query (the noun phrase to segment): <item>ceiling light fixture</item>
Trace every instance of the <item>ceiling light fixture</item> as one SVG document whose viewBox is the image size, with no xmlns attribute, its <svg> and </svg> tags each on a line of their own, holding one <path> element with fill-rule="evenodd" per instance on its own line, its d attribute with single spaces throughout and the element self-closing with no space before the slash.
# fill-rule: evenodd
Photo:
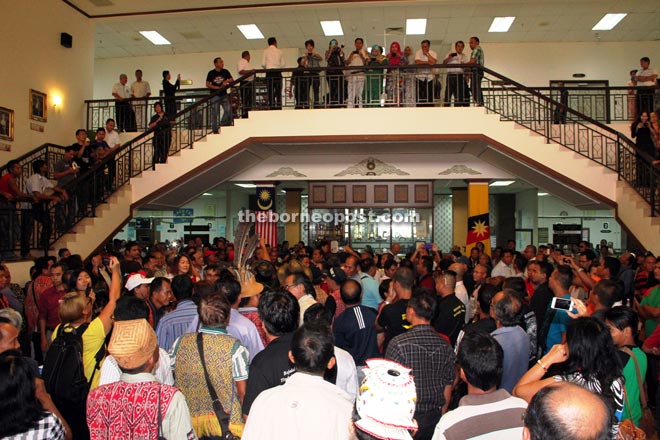
<svg viewBox="0 0 660 440">
<path fill-rule="evenodd" d="M 208 193 L 206 192 L 201 195 L 205 196 L 212 196 L 212 193 Z"/>
<path fill-rule="evenodd" d="M 320 21 L 321 26 L 323 30 L 325 36 L 343 36 L 344 34 L 342 26 L 340 21 L 336 20 L 337 21 Z"/>
<path fill-rule="evenodd" d="M 155 45 L 171 45 L 171 42 L 168 40 L 157 31 L 138 31 L 142 36 L 147 39 Z"/>
<path fill-rule="evenodd" d="M 537 196 L 540 197 L 548 196 L 548 193 L 546 192 L 539 192 L 538 191 Z"/>
<path fill-rule="evenodd" d="M 595 31 L 600 30 L 612 30 L 621 20 L 627 16 L 627 13 L 609 13 L 604 15 L 602 19 L 591 29 Z"/>
<path fill-rule="evenodd" d="M 503 187 L 508 186 L 516 182 L 513 180 L 503 180 L 501 181 L 495 181 L 489 184 L 490 187 Z"/>
<path fill-rule="evenodd" d="M 245 25 L 237 25 L 237 27 L 246 39 L 250 40 L 259 39 L 264 39 L 264 36 L 256 24 L 247 24 Z"/>
<path fill-rule="evenodd" d="M 423 19 L 406 19 L 406 35 L 425 35 L 426 29 L 427 19 L 421 18 Z"/>
<path fill-rule="evenodd" d="M 256 185 L 254 184 L 240 183 L 236 183 L 235 185 L 242 188 L 256 188 Z"/>
<path fill-rule="evenodd" d="M 498 32 L 502 33 L 504 32 L 508 32 L 510 28 L 516 17 L 495 17 L 492 22 L 488 32 L 494 33 Z"/>
</svg>

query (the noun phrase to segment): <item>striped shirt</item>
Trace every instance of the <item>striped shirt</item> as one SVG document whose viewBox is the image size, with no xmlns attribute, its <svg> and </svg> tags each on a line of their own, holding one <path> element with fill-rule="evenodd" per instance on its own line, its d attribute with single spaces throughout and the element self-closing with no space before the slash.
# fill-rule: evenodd
<svg viewBox="0 0 660 440">
<path fill-rule="evenodd" d="M 198 315 L 197 307 L 192 300 L 184 300 L 178 304 L 176 309 L 162 318 L 159 322 L 156 330 L 159 346 L 165 350 L 169 351 L 177 338 L 186 333 L 190 324 Z"/>
<path fill-rule="evenodd" d="M 469 394 L 460 400 L 458 408 L 448 412 L 442 417 L 436 427 L 432 440 L 451 440 L 479 438 L 481 440 L 508 440 L 522 437 L 523 424 L 522 417 L 528 404 L 523 400 L 512 396 L 505 390 L 500 389 L 491 393 L 485 394 Z"/>
</svg>

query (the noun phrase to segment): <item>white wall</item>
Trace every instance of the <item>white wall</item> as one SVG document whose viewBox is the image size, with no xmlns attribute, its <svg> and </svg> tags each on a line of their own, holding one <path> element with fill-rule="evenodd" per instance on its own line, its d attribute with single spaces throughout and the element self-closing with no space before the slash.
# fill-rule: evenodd
<svg viewBox="0 0 660 440">
<path fill-rule="evenodd" d="M 120 73 L 126 73 L 129 79 L 128 85 L 135 80 L 134 73 L 136 69 L 141 69 L 143 73 L 143 79 L 149 82 L 152 90 L 152 96 L 158 96 L 162 83 L 162 70 L 169 70 L 174 81 L 180 72 L 182 79 L 191 79 L 193 84 L 181 88 L 204 88 L 207 73 L 214 68 L 213 61 L 214 57 L 221 57 L 227 70 L 238 80 L 237 62 L 241 59 L 241 51 L 220 51 L 215 52 L 139 57 L 127 57 L 95 60 L 94 67 L 94 82 L 93 99 L 112 99 L 111 93 L 112 85 L 118 82 Z M 287 67 L 295 67 L 299 49 L 283 49 L 283 51 Z M 251 64 L 253 68 L 261 68 L 261 61 L 263 50 L 251 50 Z"/>
<path fill-rule="evenodd" d="M 615 219 L 613 210 L 582 210 L 567 204 L 558 198 L 550 196 L 538 197 L 538 207 L 539 211 L 538 228 L 548 228 L 549 239 L 552 241 L 552 225 L 557 223 L 568 224 L 582 224 L 584 229 L 589 229 L 589 242 L 596 244 L 602 239 L 612 242 L 615 249 L 620 249 L 622 246 L 622 235 L 620 226 Z M 609 230 L 609 233 L 603 233 L 602 230 Z M 603 228 L 606 223 L 607 229 Z"/>
<path fill-rule="evenodd" d="M 575 43 L 506 43 L 490 44 L 486 41 L 482 41 L 485 57 L 485 66 L 527 86 L 549 86 L 549 80 L 573 79 L 573 73 L 585 73 L 585 80 L 609 80 L 611 86 L 625 86 L 629 79 L 629 71 L 639 67 L 639 59 L 644 56 L 652 58 L 652 67 L 660 68 L 660 60 L 654 55 L 660 53 L 660 42 L 656 41 L 641 42 Z"/>
<path fill-rule="evenodd" d="M 18 1 L 2 0 L 2 36 L 0 40 L 0 51 L 3 55 L 0 94 L 0 106 L 15 110 L 15 134 L 13 142 L 0 141 L 11 144 L 11 152 L 0 152 L 0 165 L 9 159 L 17 157 L 46 142 L 69 145 L 74 141 L 75 130 L 83 126 L 84 100 L 91 96 L 93 88 L 94 42 L 94 30 L 92 22 L 60 0 Z M 48 94 L 47 123 L 39 123 L 45 127 L 44 133 L 30 130 L 29 108 L 29 89 L 33 89 Z M 73 36 L 73 47 L 69 49 L 60 46 L 60 32 L 67 32 Z M 58 110 L 52 107 L 52 98 L 56 93 L 62 97 L 62 106 Z"/>
</svg>

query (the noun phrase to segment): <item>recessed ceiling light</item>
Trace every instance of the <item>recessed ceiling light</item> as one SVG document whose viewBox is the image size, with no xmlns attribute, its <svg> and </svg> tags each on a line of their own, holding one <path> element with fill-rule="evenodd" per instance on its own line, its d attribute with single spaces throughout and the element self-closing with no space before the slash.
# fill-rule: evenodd
<svg viewBox="0 0 660 440">
<path fill-rule="evenodd" d="M 538 191 L 537 196 L 541 197 L 546 196 L 548 196 L 548 193 L 546 192 L 539 192 Z"/>
<path fill-rule="evenodd" d="M 235 185 L 240 187 L 243 188 L 256 188 L 256 186 L 255 184 L 237 183 Z"/>
<path fill-rule="evenodd" d="M 158 32 L 156 31 L 140 31 L 139 33 L 155 45 L 171 45 L 170 41 L 169 41 Z"/>
<path fill-rule="evenodd" d="M 622 19 L 626 17 L 627 13 L 608 13 L 591 29 L 595 31 L 598 30 L 612 30 Z"/>
<path fill-rule="evenodd" d="M 245 25 L 237 25 L 238 30 L 239 29 L 246 39 L 250 40 L 257 39 L 264 39 L 264 36 L 256 24 L 249 24 Z"/>
<path fill-rule="evenodd" d="M 513 180 L 503 180 L 501 181 L 495 181 L 489 184 L 489 186 L 494 187 L 501 187 L 508 186 L 516 182 Z"/>
<path fill-rule="evenodd" d="M 340 21 L 320 21 L 321 26 L 323 30 L 325 36 L 342 36 L 344 35 L 342 26 Z"/>
<path fill-rule="evenodd" d="M 515 17 L 495 17 L 490 27 L 488 32 L 508 32 L 511 26 L 515 19 Z"/>
<path fill-rule="evenodd" d="M 426 30 L 427 19 L 421 18 L 423 19 L 406 19 L 406 35 L 424 35 Z"/>
</svg>

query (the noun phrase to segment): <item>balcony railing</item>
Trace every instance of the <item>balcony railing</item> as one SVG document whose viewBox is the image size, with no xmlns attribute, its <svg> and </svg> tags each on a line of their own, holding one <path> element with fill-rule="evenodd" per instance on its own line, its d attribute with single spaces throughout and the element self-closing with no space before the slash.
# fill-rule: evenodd
<svg viewBox="0 0 660 440">
<path fill-rule="evenodd" d="M 47 238 L 39 242 L 44 250 L 65 233 L 70 225 L 87 216 L 94 216 L 98 207 L 116 190 L 144 171 L 155 167 L 156 150 L 161 147 L 169 156 L 187 148 L 217 129 L 220 122 L 231 123 L 231 118 L 224 118 L 223 102 L 227 103 L 233 118 L 248 116 L 251 111 L 304 108 L 391 107 L 484 106 L 487 112 L 499 114 L 502 120 L 513 121 L 543 136 L 547 141 L 562 145 L 616 172 L 620 178 L 628 182 L 653 208 L 654 215 L 660 212 L 657 193 L 659 180 L 658 169 L 653 166 L 651 157 L 638 151 L 630 139 L 599 121 L 561 104 L 540 92 L 526 87 L 487 68 L 464 65 L 438 65 L 434 66 L 384 66 L 352 67 L 333 71 L 323 68 L 301 71 L 296 69 L 258 70 L 254 74 L 237 79 L 220 92 L 229 92 L 226 98 L 218 95 L 200 95 L 174 117 L 170 132 L 164 136 L 148 129 L 83 173 L 66 187 L 72 200 L 68 205 L 52 204 L 48 207 L 50 225 L 40 227 Z M 106 118 L 114 116 L 114 101 L 88 101 L 88 128 L 102 126 Z M 61 147 L 51 146 L 47 157 L 50 167 L 61 154 Z M 144 115 L 142 119 L 145 128 L 152 112 L 147 109 L 156 98 L 144 100 Z M 21 159 L 27 162 L 35 158 L 26 156 Z M 448 69 L 465 69 L 461 73 Z M 281 73 L 281 79 L 272 74 Z"/>
</svg>

